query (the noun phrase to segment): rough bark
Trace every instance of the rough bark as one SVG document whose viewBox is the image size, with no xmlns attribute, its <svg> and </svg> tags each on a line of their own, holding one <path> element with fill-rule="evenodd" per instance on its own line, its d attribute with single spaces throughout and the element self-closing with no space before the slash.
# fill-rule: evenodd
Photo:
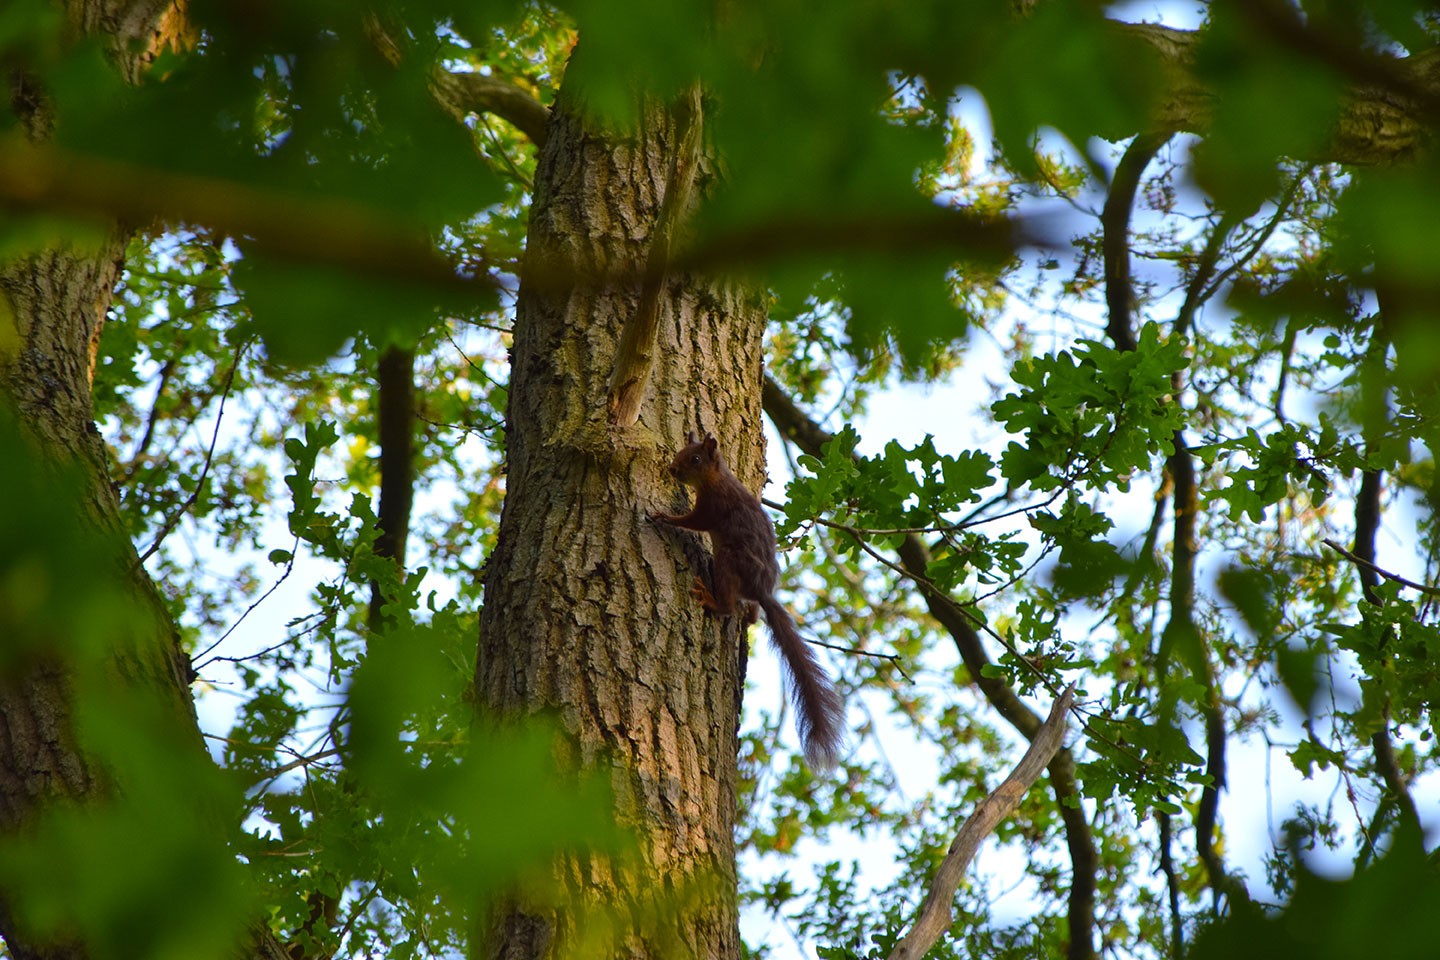
<svg viewBox="0 0 1440 960">
<path fill-rule="evenodd" d="M 100 240 L 85 248 L 60 244 L 0 263 L 0 415 L 15 418 L 31 445 L 38 471 L 77 474 L 83 478 L 74 507 L 82 537 L 93 537 L 94 549 L 104 558 L 107 579 L 129 594 L 130 605 L 107 626 L 109 645 L 101 664 L 89 663 L 68 637 L 57 637 L 25 658 L 9 658 L 0 677 L 0 836 L 22 829 L 56 804 L 97 804 L 125 786 L 84 747 L 76 731 L 75 702 L 100 677 L 106 685 L 139 694 L 170 720 L 174 743 L 204 756 L 190 696 L 188 661 L 153 583 L 138 565 L 133 547 L 120 535 L 119 500 L 110 481 L 106 450 L 92 421 L 91 386 L 96 350 L 131 227 L 113 221 Z M 98 35 L 109 44 L 123 72 L 133 79 L 160 44 L 171 41 L 182 21 L 169 1 L 99 2 L 80 0 L 64 5 L 68 23 L 77 35 Z M 26 958 L 80 958 L 91 954 L 80 937 L 63 934 L 38 939 L 12 911 L 13 890 L 0 889 L 0 934 L 13 957 Z M 11 88 L 29 136 L 42 137 L 54 126 L 42 92 L 18 81 Z M 258 926 L 246 955 L 276 957 L 275 942 Z M 97 586 L 91 582 L 73 585 L 78 594 Z"/>
<path fill-rule="evenodd" d="M 649 103 L 637 131 L 624 135 L 588 126 L 570 98 L 563 94 L 541 152 L 515 329 L 507 429 L 507 493 L 496 550 L 487 562 L 476 683 L 481 710 L 500 719 L 545 712 L 557 718 L 567 741 L 556 751 L 564 760 L 608 772 L 616 797 L 616 820 L 639 835 L 638 857 L 624 863 L 581 852 L 555 867 L 550 892 L 562 906 L 514 898 L 493 916 L 483 956 L 521 958 L 559 955 L 577 936 L 576 914 L 599 905 L 618 920 L 607 956 L 733 958 L 739 954 L 733 836 L 739 706 L 743 687 L 744 649 L 739 618 L 708 618 L 687 590 L 706 554 L 699 538 L 651 524 L 650 513 L 680 509 L 685 495 L 664 468 L 689 429 L 713 432 L 742 481 L 757 489 L 764 461 L 759 408 L 764 309 L 733 286 L 677 272 L 661 292 L 661 318 L 649 398 L 633 428 L 611 428 L 606 414 L 609 381 L 622 328 L 640 301 L 639 277 L 659 210 L 677 134 L 666 110 Z M 567 287 L 526 282 L 531 273 L 574 278 Z M 603 279 L 636 276 L 626 287 Z"/>
<path fill-rule="evenodd" d="M 1296 159 L 1372 166 L 1402 163 L 1413 159 L 1431 141 L 1433 125 L 1428 118 L 1440 96 L 1440 48 L 1419 52 L 1406 58 L 1386 58 L 1391 83 L 1362 78 L 1351 89 L 1334 126 L 1329 144 L 1314 156 Z M 1145 42 L 1157 54 L 1163 80 L 1149 132 L 1206 132 L 1217 106 L 1215 96 L 1195 73 L 1195 51 L 1204 33 L 1170 28 L 1154 24 L 1116 24 L 1116 28 Z"/>
<path fill-rule="evenodd" d="M 133 591 L 135 616 L 116 617 L 107 670 L 116 682 L 143 687 L 174 714 L 177 733 L 187 730 L 194 749 L 202 751 L 189 696 L 188 664 L 153 586 L 135 566 L 135 551 L 119 536 L 119 502 L 109 480 L 104 446 L 92 424 L 90 386 L 95 348 L 117 273 L 124 237 L 118 229 L 97 249 L 82 251 L 55 249 L 0 265 L 0 315 L 8 328 L 0 337 L 8 347 L 0 359 L 0 409 L 17 419 L 43 468 L 78 467 L 85 479 L 75 507 L 95 539 L 95 549 L 110 555 L 109 575 Z M 73 719 L 76 671 L 95 668 L 77 661 L 75 646 L 62 636 L 30 659 L 8 661 L 0 686 L 0 834 L 20 829 L 48 806 L 61 802 L 93 802 L 106 796 L 109 779 L 78 742 Z M 84 956 L 78 943 L 36 943 L 15 925 L 8 903 L 14 891 L 0 890 L 0 934 L 17 957 Z M 96 585 L 77 584 L 77 592 Z"/>
</svg>

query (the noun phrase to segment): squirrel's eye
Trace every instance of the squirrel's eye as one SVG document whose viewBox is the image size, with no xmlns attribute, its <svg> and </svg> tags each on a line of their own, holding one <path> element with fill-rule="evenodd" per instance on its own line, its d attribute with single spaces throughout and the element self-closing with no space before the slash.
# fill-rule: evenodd
<svg viewBox="0 0 1440 960">
<path fill-rule="evenodd" d="M 697 464 L 697 465 L 701 463 L 701 458 L 698 454 L 693 456 L 692 457 L 692 463 Z"/>
</svg>

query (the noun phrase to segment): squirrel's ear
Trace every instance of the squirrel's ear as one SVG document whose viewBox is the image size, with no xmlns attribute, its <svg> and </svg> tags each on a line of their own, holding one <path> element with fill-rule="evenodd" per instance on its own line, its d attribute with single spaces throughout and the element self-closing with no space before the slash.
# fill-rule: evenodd
<svg viewBox="0 0 1440 960">
<path fill-rule="evenodd" d="M 697 436 L 694 430 L 690 430 L 687 435 L 687 445 L 692 445 L 698 442 Z"/>
<path fill-rule="evenodd" d="M 717 440 L 712 436 L 707 434 L 704 443 L 704 447 L 708 453 L 714 453 L 717 448 Z"/>
</svg>

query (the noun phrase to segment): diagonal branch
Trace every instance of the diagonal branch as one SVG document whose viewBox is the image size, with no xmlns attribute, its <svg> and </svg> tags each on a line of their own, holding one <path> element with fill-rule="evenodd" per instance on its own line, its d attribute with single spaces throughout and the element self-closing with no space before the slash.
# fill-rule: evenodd
<svg viewBox="0 0 1440 960">
<path fill-rule="evenodd" d="M 1055 702 L 1047 719 L 1034 736 L 1027 751 L 1010 775 L 980 803 L 961 828 L 937 871 L 928 894 L 913 925 L 889 956 L 889 960 L 918 960 L 939 941 L 951 924 L 953 902 L 956 890 L 980 844 L 1016 807 L 1061 747 L 1065 731 L 1065 718 L 1073 699 L 1075 687 L 1073 683 Z"/>
<path fill-rule="evenodd" d="M 435 98 L 446 111 L 462 122 L 466 115 L 488 113 L 508 122 L 528 137 L 537 149 L 544 146 L 550 114 L 549 109 L 531 94 L 505 80 L 472 72 L 437 71 L 430 80 Z"/>
<path fill-rule="evenodd" d="M 1427 585 L 1409 579 L 1379 566 L 1359 554 L 1344 547 L 1332 539 L 1324 538 L 1322 543 L 1361 568 L 1369 571 L 1374 575 L 1430 596 L 1440 596 L 1440 587 Z"/>
<path fill-rule="evenodd" d="M 1038 715 L 1001 679 L 987 675 L 985 668 L 991 663 L 980 636 L 965 609 L 947 593 L 937 588 L 926 575 L 930 557 L 928 547 L 915 533 L 905 535 L 898 550 L 901 567 L 910 574 L 931 615 L 949 633 L 974 683 L 992 707 L 1024 737 L 1033 741 L 1044 725 Z M 1088 821 L 1080 804 L 1074 758 L 1068 749 L 1061 747 L 1049 762 L 1050 783 L 1065 830 L 1067 848 L 1072 866 L 1072 880 L 1068 898 L 1068 960 L 1089 960 L 1094 957 L 1095 898 L 1099 858 Z M 770 377 L 763 384 L 762 406 L 781 434 L 812 456 L 819 456 L 832 436 L 803 412 Z"/>
</svg>

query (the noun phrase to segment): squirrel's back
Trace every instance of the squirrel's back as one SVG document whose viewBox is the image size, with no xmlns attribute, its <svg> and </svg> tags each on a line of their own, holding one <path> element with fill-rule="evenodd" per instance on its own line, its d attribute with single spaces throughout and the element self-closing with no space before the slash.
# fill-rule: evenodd
<svg viewBox="0 0 1440 960">
<path fill-rule="evenodd" d="M 729 614 L 735 593 L 761 607 L 786 669 L 788 685 L 797 709 L 797 724 L 807 760 L 816 771 L 826 772 L 836 764 L 844 739 L 844 703 L 810 646 L 803 640 L 788 612 L 774 596 L 779 573 L 773 525 L 758 498 L 735 477 L 723 460 L 714 437 L 697 440 L 692 433 L 690 442 L 678 451 L 670 466 L 671 474 L 696 490 L 695 508 L 683 518 L 671 518 L 671 522 L 710 534 L 714 563 L 714 579 L 722 599 L 718 611 Z"/>
</svg>

